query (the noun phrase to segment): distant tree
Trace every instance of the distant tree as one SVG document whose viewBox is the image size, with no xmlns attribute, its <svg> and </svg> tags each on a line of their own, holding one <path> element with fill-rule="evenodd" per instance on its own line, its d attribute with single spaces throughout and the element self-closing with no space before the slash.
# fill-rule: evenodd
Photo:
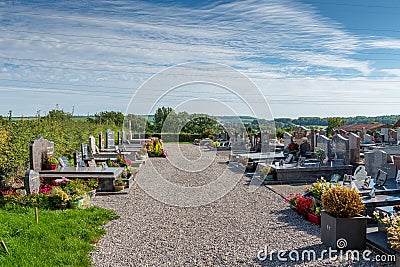
<svg viewBox="0 0 400 267">
<path fill-rule="evenodd" d="M 164 123 L 170 113 L 173 112 L 175 113 L 171 107 L 164 107 L 164 106 L 162 107 L 157 109 L 154 116 L 154 131 L 158 133 L 161 133 Z"/>
<path fill-rule="evenodd" d="M 58 121 L 67 121 L 71 120 L 72 116 L 71 114 L 62 110 L 60 110 L 54 109 L 49 111 L 48 115 L 44 116 L 43 119 L 48 120 L 48 119 L 53 121 L 57 120 Z"/>
<path fill-rule="evenodd" d="M 94 116 L 94 117 L 93 121 L 98 124 L 107 124 L 112 123 L 116 125 L 117 126 L 122 127 L 124 121 L 124 117 L 123 113 L 114 111 L 104 111 L 97 114 L 97 112 Z M 89 118 L 88 121 L 91 121 Z"/>
<path fill-rule="evenodd" d="M 330 134 L 334 129 L 338 128 L 338 127 L 346 124 L 346 121 L 343 119 L 339 117 L 330 117 L 332 118 L 328 118 L 328 122 L 327 133 Z"/>
</svg>

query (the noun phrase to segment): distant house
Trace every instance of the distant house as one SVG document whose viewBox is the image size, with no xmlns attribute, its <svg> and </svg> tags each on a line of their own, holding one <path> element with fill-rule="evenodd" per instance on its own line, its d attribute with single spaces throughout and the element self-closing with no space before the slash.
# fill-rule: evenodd
<svg viewBox="0 0 400 267">
<path fill-rule="evenodd" d="M 387 124 L 375 123 L 377 124 L 358 124 L 344 125 L 337 128 L 336 130 L 341 131 L 357 133 L 357 132 L 361 133 L 362 132 L 366 133 L 368 132 L 372 133 L 376 132 L 381 131 L 382 128 L 389 128 L 389 129 L 393 128 L 393 125 Z"/>
</svg>

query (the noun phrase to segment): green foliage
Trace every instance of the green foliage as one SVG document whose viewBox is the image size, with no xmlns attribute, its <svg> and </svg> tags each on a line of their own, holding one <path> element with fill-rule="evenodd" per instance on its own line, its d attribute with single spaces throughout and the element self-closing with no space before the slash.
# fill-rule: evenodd
<svg viewBox="0 0 400 267">
<path fill-rule="evenodd" d="M 112 211 L 96 207 L 92 207 L 85 209 L 78 209 L 61 211 L 43 210 L 39 209 L 39 224 L 34 223 L 35 217 L 33 208 L 22 208 L 19 207 L 7 210 L 0 210 L 0 236 L 7 246 L 10 253 L 8 255 L 0 251 L 0 266 L 92 266 L 88 253 L 94 250 L 93 243 L 97 243 L 106 232 L 102 227 L 109 221 L 119 217 Z"/>
<path fill-rule="evenodd" d="M 112 111 L 104 111 L 94 115 L 94 119 L 88 118 L 89 123 L 90 122 L 93 122 L 97 124 L 112 124 L 116 126 L 122 127 L 124 120 L 124 114 L 120 112 Z"/>
<path fill-rule="evenodd" d="M 23 176 L 27 168 L 29 168 L 29 147 L 31 142 L 41 136 L 49 140 L 54 141 L 55 145 L 55 157 L 65 156 L 68 158 L 72 158 L 74 150 L 79 150 L 82 142 L 88 143 L 88 137 L 96 133 L 105 132 L 108 128 L 118 132 L 119 128 L 113 124 L 99 124 L 93 121 L 88 122 L 80 120 L 73 120 L 69 114 L 59 110 L 50 111 L 48 115 L 41 118 L 8 121 L 4 124 L 0 126 L 0 177 L 5 176 L 10 179 L 17 176 Z"/>
<path fill-rule="evenodd" d="M 346 121 L 338 117 L 333 117 L 328 119 L 328 123 L 327 132 L 328 134 L 332 132 L 331 131 L 338 127 L 346 124 Z"/>
</svg>

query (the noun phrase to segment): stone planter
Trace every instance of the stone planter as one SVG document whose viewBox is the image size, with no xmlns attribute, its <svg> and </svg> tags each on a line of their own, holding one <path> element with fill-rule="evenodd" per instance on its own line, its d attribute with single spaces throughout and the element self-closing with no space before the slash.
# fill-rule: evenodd
<svg viewBox="0 0 400 267">
<path fill-rule="evenodd" d="M 114 185 L 114 190 L 117 191 L 123 191 L 124 190 L 124 186 L 122 185 Z"/>
<path fill-rule="evenodd" d="M 321 216 L 321 241 L 326 245 L 333 249 L 354 250 L 364 250 L 366 247 L 366 232 L 367 218 L 363 216 L 348 218 L 339 218 L 335 217 L 324 211 L 322 211 Z"/>
</svg>

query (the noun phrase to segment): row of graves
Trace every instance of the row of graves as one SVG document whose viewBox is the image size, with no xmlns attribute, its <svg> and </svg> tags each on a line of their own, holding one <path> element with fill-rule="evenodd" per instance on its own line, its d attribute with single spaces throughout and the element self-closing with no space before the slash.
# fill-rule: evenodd
<svg viewBox="0 0 400 267">
<path fill-rule="evenodd" d="M 117 193 L 127 193 L 132 185 L 139 169 L 147 158 L 146 154 L 142 154 L 143 146 L 144 142 L 139 142 L 140 146 L 122 138 L 122 134 L 118 133 L 118 139 L 115 141 L 115 136 L 113 131 L 108 129 L 104 137 L 103 133 L 99 133 L 98 147 L 94 136 L 89 137 L 89 145 L 82 143 L 80 149 L 73 152 L 73 163 L 68 161 L 66 157 L 61 157 L 56 160 L 57 164 L 52 168 L 46 167 L 49 159 L 55 158 L 54 143 L 40 136 L 30 144 L 30 169 L 26 173 L 24 185 L 25 189 L 28 193 L 37 192 L 40 186 L 40 179 L 45 184 L 61 178 L 87 180 L 93 178 L 98 180 L 97 193 L 104 194 L 115 193 L 114 186 L 116 182 L 124 185 L 124 189 Z"/>
<path fill-rule="evenodd" d="M 341 131 L 330 139 L 317 131 L 310 131 L 302 135 L 291 135 L 285 132 L 285 160 L 275 164 L 261 166 L 260 173 L 267 173 L 261 169 L 273 170 L 274 175 L 270 182 L 291 183 L 301 182 L 312 183 L 322 176 L 328 177 L 327 181 L 333 186 L 343 186 L 356 190 L 361 198 L 361 203 L 365 205 L 362 213 L 366 218 L 365 222 L 357 222 L 355 226 L 359 224 L 365 224 L 365 229 L 357 234 L 359 238 L 355 237 L 357 233 L 352 232 L 352 239 L 359 240 L 389 254 L 395 254 L 389 242 L 387 229 L 391 219 L 400 211 L 400 147 L 394 137 L 399 131 L 382 130 L 378 133 L 352 132 Z M 331 238 L 332 233 L 337 231 L 339 226 L 336 220 L 323 223 L 322 240 L 326 242 L 327 237 Z M 291 169 L 296 169 L 297 174 L 288 178 L 281 175 Z M 314 168 L 314 172 L 306 172 Z M 386 218 L 386 226 L 382 221 Z M 307 163 L 314 166 L 307 166 Z M 309 195 L 310 191 L 304 195 Z M 337 241 L 337 236 L 333 239 Z"/>
</svg>

